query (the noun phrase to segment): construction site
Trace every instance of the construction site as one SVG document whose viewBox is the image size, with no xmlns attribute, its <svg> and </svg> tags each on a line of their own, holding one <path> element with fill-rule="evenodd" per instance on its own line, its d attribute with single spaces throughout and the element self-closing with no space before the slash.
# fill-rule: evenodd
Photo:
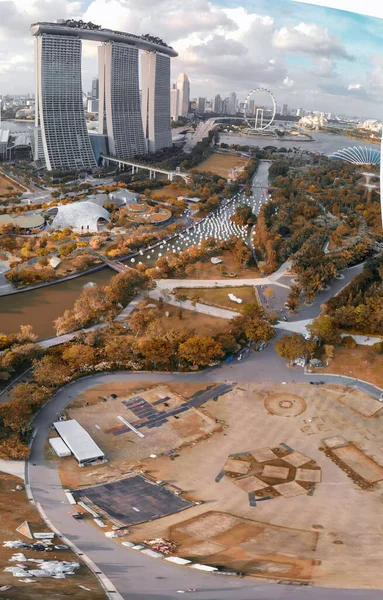
<svg viewBox="0 0 383 600">
<path fill-rule="evenodd" d="M 222 384 L 131 384 L 122 382 L 95 387 L 77 397 L 67 409 L 67 418 L 77 420 L 89 433 L 109 461 L 80 469 L 73 457 L 58 459 L 62 484 L 116 531 L 116 542 L 140 544 L 153 539 L 167 540 L 176 556 L 196 562 L 261 578 L 327 587 L 381 587 L 381 532 L 375 520 L 380 511 L 383 476 L 383 454 L 379 439 L 383 432 L 383 404 L 351 388 L 327 384 L 319 388 L 304 384 L 254 384 L 233 382 Z"/>
</svg>

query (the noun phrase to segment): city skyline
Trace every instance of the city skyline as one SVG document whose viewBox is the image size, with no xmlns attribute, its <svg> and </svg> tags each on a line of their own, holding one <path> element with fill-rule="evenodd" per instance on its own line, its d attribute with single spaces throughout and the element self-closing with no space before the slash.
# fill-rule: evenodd
<svg viewBox="0 0 383 600">
<path fill-rule="evenodd" d="M 36 14 L 40 21 L 70 16 L 92 21 L 104 27 L 117 28 L 139 34 L 147 32 L 158 34 L 179 52 L 179 58 L 172 64 L 172 81 L 181 72 L 187 73 L 192 83 L 191 95 L 197 97 L 220 94 L 227 97 L 234 89 L 240 99 L 257 84 L 272 88 L 279 102 L 297 106 L 304 104 L 313 109 L 376 118 L 382 117 L 379 102 L 383 89 L 383 55 L 381 48 L 382 20 L 337 10 L 286 0 L 273 0 L 272 4 L 263 0 L 243 0 L 240 7 L 234 0 L 200 0 L 197 7 L 193 4 L 193 12 L 179 0 L 171 4 L 158 0 L 155 5 L 162 9 L 153 14 L 149 9 L 154 0 L 144 0 L 138 6 L 131 1 L 113 0 L 114 11 L 105 0 L 96 0 L 81 4 L 67 0 L 56 0 L 53 4 L 40 6 L 33 1 L 23 8 L 12 2 L 8 3 L 0 30 L 0 72 L 2 76 L 1 93 L 21 93 L 33 88 L 33 63 L 28 29 Z M 96 69 L 97 46 L 86 41 L 83 52 L 83 87 L 88 91 Z"/>
</svg>

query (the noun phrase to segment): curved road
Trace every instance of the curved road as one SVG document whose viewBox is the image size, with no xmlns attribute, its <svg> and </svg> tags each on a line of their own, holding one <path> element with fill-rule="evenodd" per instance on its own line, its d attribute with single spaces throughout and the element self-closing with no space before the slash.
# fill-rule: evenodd
<svg viewBox="0 0 383 600">
<path fill-rule="evenodd" d="M 73 382 L 56 393 L 52 402 L 44 407 L 35 420 L 36 435 L 33 442 L 26 475 L 36 502 L 40 503 L 48 518 L 60 532 L 70 540 L 95 563 L 112 582 L 123 597 L 129 600 L 175 600 L 179 598 L 178 591 L 193 588 L 197 589 L 195 597 L 204 600 L 311 600 L 380 600 L 382 592 L 378 590 L 352 590 L 330 589 L 266 583 L 253 579 L 240 579 L 203 573 L 186 567 L 175 566 L 120 546 L 84 522 L 75 521 L 70 515 L 70 506 L 62 489 L 56 464 L 44 458 L 44 445 L 51 424 L 75 396 L 93 386 L 115 381 L 199 381 L 203 382 L 244 381 L 307 382 L 315 378 L 323 381 L 350 385 L 350 379 L 326 375 L 305 375 L 301 369 L 289 369 L 283 360 L 276 356 L 270 344 L 261 354 L 253 355 L 243 362 L 232 364 L 225 364 L 202 373 L 138 373 L 124 372 L 95 375 Z M 376 397 L 380 391 L 372 385 L 355 383 L 356 386 Z"/>
</svg>

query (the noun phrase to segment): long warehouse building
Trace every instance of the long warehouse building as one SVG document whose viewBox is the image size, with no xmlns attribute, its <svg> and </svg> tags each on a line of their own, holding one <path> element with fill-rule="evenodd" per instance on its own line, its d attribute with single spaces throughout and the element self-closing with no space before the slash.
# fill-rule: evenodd
<svg viewBox="0 0 383 600">
<path fill-rule="evenodd" d="M 83 39 L 102 43 L 99 49 L 99 79 L 100 83 L 99 122 L 99 133 L 105 137 L 111 155 L 128 159 L 167 147 L 172 145 L 170 115 L 170 58 L 178 56 L 177 52 L 158 38 L 150 36 L 140 36 L 101 28 L 92 24 L 70 20 L 53 23 L 40 22 L 31 25 L 31 32 L 35 39 L 35 81 L 36 93 L 34 158 L 41 161 L 48 170 L 90 170 L 96 166 L 96 159 L 92 144 L 96 136 L 89 136 L 85 116 L 81 78 L 81 56 Z M 139 51 L 145 52 L 141 62 L 142 78 L 145 83 L 145 103 L 142 111 L 139 94 Z M 143 121 L 148 124 L 144 132 Z"/>
<path fill-rule="evenodd" d="M 64 421 L 59 421 L 54 423 L 53 426 L 66 445 L 71 451 L 77 460 L 80 467 L 84 466 L 98 460 L 106 460 L 105 455 L 84 428 L 75 420 L 68 420 Z"/>
</svg>

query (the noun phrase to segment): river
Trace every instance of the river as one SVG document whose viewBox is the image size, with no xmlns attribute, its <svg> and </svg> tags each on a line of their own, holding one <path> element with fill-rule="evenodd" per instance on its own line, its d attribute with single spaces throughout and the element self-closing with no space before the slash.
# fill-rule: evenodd
<svg viewBox="0 0 383 600">
<path fill-rule="evenodd" d="M 291 148 L 295 147 L 310 152 L 316 152 L 329 155 L 338 150 L 351 146 L 357 146 L 368 147 L 379 151 L 381 147 L 377 144 L 361 141 L 356 139 L 338 135 L 320 132 L 308 132 L 314 141 L 288 140 L 278 140 L 271 138 L 265 138 L 231 135 L 220 135 L 220 143 L 235 144 L 264 147 L 269 146 Z"/>
<path fill-rule="evenodd" d="M 42 339 L 55 335 L 53 321 L 71 307 L 86 283 L 93 282 L 102 285 L 106 285 L 114 274 L 108 267 L 95 273 L 47 287 L 0 298 L 0 332 L 7 334 L 16 333 L 21 325 L 32 325 L 35 333 Z"/>
</svg>

